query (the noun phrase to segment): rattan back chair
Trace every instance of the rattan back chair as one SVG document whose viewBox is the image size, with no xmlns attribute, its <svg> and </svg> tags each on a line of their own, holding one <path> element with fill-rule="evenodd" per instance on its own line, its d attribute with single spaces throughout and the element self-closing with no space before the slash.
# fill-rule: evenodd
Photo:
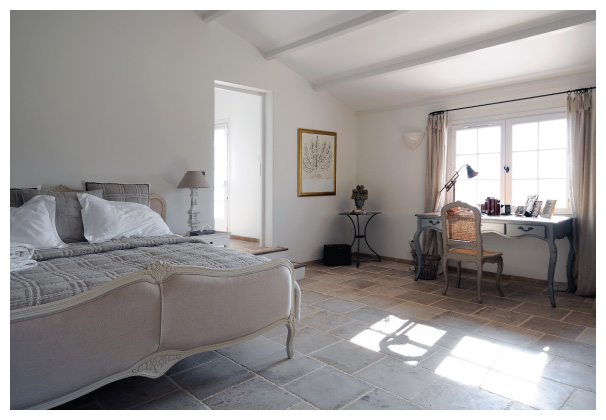
<svg viewBox="0 0 606 420">
<path fill-rule="evenodd" d="M 445 283 L 443 295 L 446 295 L 449 283 L 448 274 L 448 260 L 455 260 L 457 265 L 457 287 L 460 287 L 461 277 L 461 262 L 475 262 L 477 269 L 477 302 L 482 303 L 481 292 L 481 284 L 484 262 L 497 263 L 497 274 L 496 285 L 499 295 L 504 296 L 500 286 L 500 282 L 503 266 L 502 253 L 483 250 L 481 231 L 481 214 L 477 208 L 461 201 L 457 201 L 444 206 L 441 211 L 442 225 L 443 229 L 442 234 L 443 241 L 442 260 Z"/>
</svg>

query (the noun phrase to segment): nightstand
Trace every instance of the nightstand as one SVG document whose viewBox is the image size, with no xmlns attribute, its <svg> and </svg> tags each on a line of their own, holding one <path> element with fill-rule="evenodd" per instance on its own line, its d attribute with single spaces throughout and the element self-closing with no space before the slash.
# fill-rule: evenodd
<svg viewBox="0 0 606 420">
<path fill-rule="evenodd" d="M 226 232 L 216 231 L 216 233 L 212 234 L 196 236 L 192 237 L 193 238 L 201 240 L 218 247 L 224 247 L 229 248 L 230 238 L 230 232 Z M 189 236 L 189 232 L 182 235 L 185 236 Z"/>
</svg>

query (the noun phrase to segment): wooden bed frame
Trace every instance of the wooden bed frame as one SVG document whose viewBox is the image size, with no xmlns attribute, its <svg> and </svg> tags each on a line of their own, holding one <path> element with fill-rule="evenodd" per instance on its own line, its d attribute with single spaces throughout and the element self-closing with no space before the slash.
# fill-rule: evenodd
<svg viewBox="0 0 606 420">
<path fill-rule="evenodd" d="M 65 403 L 113 381 L 133 376 L 159 377 L 180 360 L 194 354 L 230 346 L 256 337 L 277 326 L 285 324 L 287 328 L 286 353 L 292 359 L 295 321 L 300 305 L 293 266 L 289 260 L 280 259 L 248 267 L 233 269 L 214 269 L 189 266 L 173 266 L 159 261 L 142 270 L 111 281 L 84 293 L 62 300 L 28 308 L 12 310 L 10 316 L 11 382 L 11 409 L 46 409 Z M 161 199 L 151 207 L 162 215 L 165 207 Z"/>
</svg>

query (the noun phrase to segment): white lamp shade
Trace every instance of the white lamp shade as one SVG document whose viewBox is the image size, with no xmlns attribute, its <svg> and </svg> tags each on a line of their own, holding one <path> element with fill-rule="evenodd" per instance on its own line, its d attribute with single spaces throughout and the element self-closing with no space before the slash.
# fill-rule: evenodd
<svg viewBox="0 0 606 420">
<path fill-rule="evenodd" d="M 201 171 L 187 171 L 186 173 L 176 188 L 208 188 L 210 187 L 204 176 L 202 175 Z"/>
<path fill-rule="evenodd" d="M 403 135 L 403 138 L 406 144 L 413 150 L 415 150 L 422 142 L 424 138 L 425 134 L 424 132 L 408 132 Z"/>
</svg>

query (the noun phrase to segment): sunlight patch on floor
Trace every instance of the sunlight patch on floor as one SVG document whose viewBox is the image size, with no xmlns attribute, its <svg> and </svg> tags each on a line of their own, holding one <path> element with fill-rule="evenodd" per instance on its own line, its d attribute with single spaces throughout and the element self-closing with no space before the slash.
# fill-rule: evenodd
<svg viewBox="0 0 606 420">
<path fill-rule="evenodd" d="M 444 335 L 447 331 L 426 325 L 422 324 L 415 323 L 405 334 L 410 340 L 420 344 L 426 346 L 430 347 L 437 343 Z"/>
<path fill-rule="evenodd" d="M 379 332 L 366 329 L 351 339 L 350 342 L 376 352 L 380 352 L 381 348 L 380 347 L 381 341 L 385 338 L 385 334 Z"/>
<path fill-rule="evenodd" d="M 484 340 L 466 336 L 462 339 L 452 351 L 450 355 L 463 360 L 472 362 L 477 365 L 484 366 L 491 366 L 501 350 L 501 346 Z"/>
<path fill-rule="evenodd" d="M 436 374 L 443 376 L 461 383 L 473 386 L 480 386 L 484 380 L 489 370 L 488 368 L 476 364 L 472 362 L 449 356 L 445 359 L 442 362 L 435 371 Z"/>
<path fill-rule="evenodd" d="M 351 342 L 376 352 L 382 351 L 388 354 L 393 353 L 402 356 L 404 360 L 411 359 L 405 362 L 416 366 L 418 357 L 419 358 L 445 334 L 444 330 L 421 324 L 416 323 L 409 320 L 390 315 L 372 325 L 367 329 L 354 336 L 350 341 Z"/>
<path fill-rule="evenodd" d="M 501 372 L 490 371 L 481 386 L 481 388 L 494 393 L 530 406 L 534 406 L 536 402 L 538 390 L 538 383 L 517 378 L 511 376 Z"/>
<path fill-rule="evenodd" d="M 518 349 L 473 337 L 464 337 L 438 367 L 435 372 L 440 375 L 464 384 L 476 386 L 507 398 L 532 406 L 536 399 L 542 372 L 549 360 L 547 353 L 534 351 L 529 349 Z"/>
</svg>

